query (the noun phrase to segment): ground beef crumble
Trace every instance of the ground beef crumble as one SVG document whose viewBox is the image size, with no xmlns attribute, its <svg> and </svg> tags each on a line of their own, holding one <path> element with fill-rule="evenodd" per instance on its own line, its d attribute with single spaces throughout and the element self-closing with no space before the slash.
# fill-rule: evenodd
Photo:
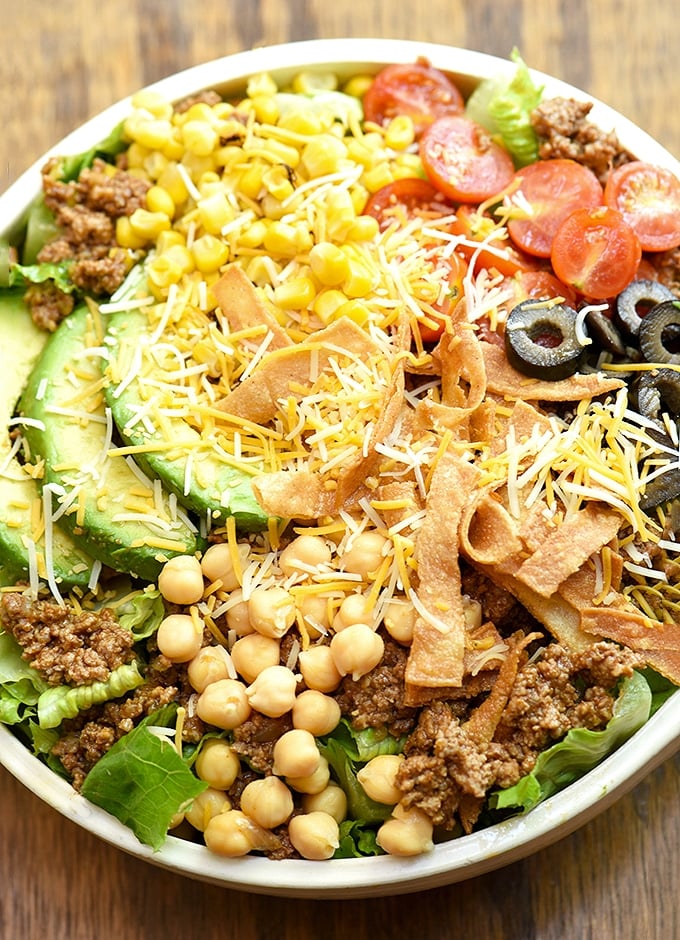
<svg viewBox="0 0 680 940">
<path fill-rule="evenodd" d="M 461 801 L 471 798 L 482 800 L 490 787 L 510 787 L 533 769 L 538 754 L 573 728 L 602 729 L 611 718 L 615 697 L 615 687 L 620 677 L 629 676 L 640 661 L 633 652 L 603 640 L 582 652 L 573 653 L 557 644 L 548 645 L 539 657 L 520 668 L 508 702 L 491 741 L 477 740 L 448 702 L 436 701 L 422 709 L 417 727 L 406 743 L 405 759 L 398 776 L 398 784 L 404 795 L 402 802 L 406 807 L 418 806 L 436 823 L 446 829 L 454 828 Z"/>
<path fill-rule="evenodd" d="M 23 649 L 23 658 L 39 671 L 50 685 L 83 685 L 98 681 L 105 681 L 113 670 L 135 658 L 133 647 L 134 640 L 130 631 L 120 627 L 113 613 L 108 608 L 95 612 L 87 611 L 77 612 L 72 608 L 48 601 L 34 601 L 19 592 L 5 593 L 0 602 L 0 621 L 5 629 L 12 634 Z"/>
<path fill-rule="evenodd" d="M 130 266 L 129 253 L 115 242 L 115 220 L 145 206 L 146 193 L 151 184 L 121 169 L 113 169 L 101 159 L 96 159 L 91 167 L 83 170 L 76 181 L 66 182 L 54 177 L 58 160 L 49 160 L 43 169 L 43 188 L 45 204 L 54 214 L 60 233 L 44 245 L 37 257 L 38 262 L 55 263 L 71 261 L 70 278 L 78 289 L 93 296 L 111 295 L 123 281 Z M 51 281 L 30 286 L 25 295 L 25 300 L 37 325 L 52 332 L 61 320 L 72 311 L 74 304 L 73 295 L 62 291 Z"/>
</svg>

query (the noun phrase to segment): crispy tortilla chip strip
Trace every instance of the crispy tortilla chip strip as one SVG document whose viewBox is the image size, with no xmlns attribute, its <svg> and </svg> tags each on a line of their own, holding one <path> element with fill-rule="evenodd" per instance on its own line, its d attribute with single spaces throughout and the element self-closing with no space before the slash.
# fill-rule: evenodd
<svg viewBox="0 0 680 940">
<path fill-rule="evenodd" d="M 492 492 L 484 491 L 468 503 L 462 513 L 460 535 L 461 551 L 473 562 L 488 566 L 498 565 L 522 552 L 523 544 L 519 536 L 518 525 L 499 499 Z"/>
<path fill-rule="evenodd" d="M 329 326 L 310 335 L 309 341 L 279 349 L 265 355 L 253 373 L 219 402 L 216 406 L 226 412 L 259 424 L 267 424 L 275 417 L 279 399 L 289 396 L 291 383 L 306 385 L 313 381 L 315 374 L 328 368 L 331 357 L 341 355 L 361 357 L 365 359 L 376 352 L 378 348 L 368 334 L 348 318 L 340 318 Z"/>
<path fill-rule="evenodd" d="M 461 511 L 478 477 L 478 471 L 470 464 L 446 451 L 440 458 L 433 472 L 426 503 L 427 514 L 416 540 L 416 555 L 419 577 L 418 598 L 428 617 L 421 614 L 417 617 L 405 672 L 406 684 L 427 687 L 460 686 L 463 682 L 466 625 L 461 588 L 461 578 L 458 560 L 458 530 Z"/>
<path fill-rule="evenodd" d="M 239 331 L 263 324 L 273 336 L 268 348 L 272 350 L 293 345 L 293 341 L 277 321 L 258 295 L 254 285 L 238 265 L 231 265 L 211 288 L 218 303 L 232 330 Z"/>
<path fill-rule="evenodd" d="M 539 435 L 551 428 L 550 419 L 531 404 L 518 399 L 514 404 L 512 412 L 505 422 L 505 432 L 498 433 L 494 428 L 484 440 L 490 441 L 491 455 L 497 456 L 507 450 L 508 444 L 508 433 L 512 430 L 516 442 L 520 443 L 529 439 L 535 433 Z"/>
<path fill-rule="evenodd" d="M 615 537 L 622 524 L 622 518 L 617 512 L 599 504 L 588 503 L 576 513 L 556 525 L 540 546 L 520 567 L 516 575 L 519 580 L 538 594 L 546 598 L 552 596 L 566 579 L 577 571 L 594 554 Z"/>
<path fill-rule="evenodd" d="M 433 701 L 442 699 L 449 700 L 469 699 L 488 691 L 492 688 L 497 676 L 497 671 L 482 671 L 476 675 L 465 675 L 462 685 L 458 687 L 447 686 L 435 687 L 429 687 L 410 685 L 405 685 L 404 704 L 410 707 L 420 707 Z"/>
<path fill-rule="evenodd" d="M 288 519 L 292 518 L 304 520 L 316 519 L 334 512 L 336 503 L 336 493 L 325 486 L 324 480 L 320 475 L 303 470 L 284 471 L 261 474 L 253 479 L 252 484 L 255 496 L 262 508 L 270 515 Z"/>
<path fill-rule="evenodd" d="M 593 397 L 621 388 L 625 383 L 619 379 L 609 378 L 601 373 L 585 374 L 577 374 L 566 379 L 554 381 L 547 381 L 528 378 L 510 366 L 501 347 L 481 341 L 480 345 L 485 364 L 487 377 L 487 386 L 489 391 L 512 399 L 552 401 L 576 401 Z"/>
<path fill-rule="evenodd" d="M 596 607 L 585 609 L 581 612 L 582 628 L 590 633 L 600 635 L 617 642 L 641 654 L 648 665 L 659 672 L 676 685 L 680 683 L 680 624 L 673 622 L 659 622 L 646 617 L 626 603 L 625 610 L 618 607 Z"/>
</svg>

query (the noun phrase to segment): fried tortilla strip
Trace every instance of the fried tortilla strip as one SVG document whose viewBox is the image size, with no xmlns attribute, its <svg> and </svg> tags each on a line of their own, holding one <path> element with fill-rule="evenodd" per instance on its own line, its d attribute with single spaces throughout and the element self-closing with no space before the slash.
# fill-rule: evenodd
<svg viewBox="0 0 680 940">
<path fill-rule="evenodd" d="M 336 501 L 336 492 L 327 488 L 324 480 L 320 475 L 303 470 L 285 470 L 260 475 L 252 479 L 252 485 L 255 496 L 261 506 L 269 515 L 288 519 L 292 518 L 304 520 L 316 519 L 334 512 Z"/>
<path fill-rule="evenodd" d="M 563 581 L 580 569 L 588 559 L 616 536 L 622 524 L 622 519 L 619 513 L 600 504 L 587 503 L 584 507 L 554 527 L 539 547 L 518 569 L 516 576 L 521 582 L 541 596 L 548 598 L 556 592 Z"/>
<path fill-rule="evenodd" d="M 315 374 L 327 369 L 331 358 L 343 355 L 365 359 L 378 351 L 377 345 L 364 330 L 347 318 L 340 318 L 329 326 L 310 335 L 308 341 L 276 350 L 265 355 L 255 370 L 216 405 L 219 409 L 258 424 L 267 424 L 275 417 L 279 400 L 289 395 L 291 384 L 306 385 L 314 381 Z"/>
<path fill-rule="evenodd" d="M 577 374 L 565 379 L 554 381 L 547 381 L 529 378 L 516 370 L 508 363 L 503 349 L 499 346 L 480 341 L 480 345 L 486 368 L 488 391 L 511 399 L 553 401 L 575 401 L 592 398 L 623 387 L 625 383 L 621 380 L 608 377 L 601 373 Z"/>
<path fill-rule="evenodd" d="M 581 610 L 581 624 L 585 631 L 613 640 L 641 654 L 647 664 L 675 684 L 680 684 L 680 624 L 673 622 L 659 622 L 646 617 L 630 605 L 622 598 L 623 605 L 594 607 Z"/>
<path fill-rule="evenodd" d="M 519 535 L 519 526 L 493 491 L 486 490 L 478 494 L 476 498 L 469 501 L 462 514 L 460 536 L 461 549 L 469 560 L 487 566 L 499 565 L 509 559 L 513 559 L 523 551 L 524 545 Z"/>
<path fill-rule="evenodd" d="M 239 266 L 235 264 L 228 267 L 224 273 L 211 289 L 232 330 L 239 331 L 263 324 L 272 335 L 268 348 L 273 350 L 293 345 L 293 341 L 277 321 L 258 295 L 254 285 Z"/>
<path fill-rule="evenodd" d="M 472 465 L 446 451 L 440 458 L 433 472 L 426 503 L 426 517 L 416 539 L 416 556 L 419 577 L 418 598 L 428 616 L 419 615 L 414 626 L 413 640 L 406 665 L 405 678 L 407 685 L 432 687 L 449 686 L 459 687 L 463 683 L 466 625 L 458 560 L 458 533 L 461 511 L 478 478 L 479 471 Z"/>
</svg>

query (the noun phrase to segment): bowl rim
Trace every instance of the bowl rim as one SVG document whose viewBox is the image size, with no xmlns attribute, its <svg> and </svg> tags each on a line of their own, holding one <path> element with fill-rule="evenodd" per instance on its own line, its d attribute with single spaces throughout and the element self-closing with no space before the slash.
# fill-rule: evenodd
<svg viewBox="0 0 680 940">
<path fill-rule="evenodd" d="M 679 703 L 679 689 L 633 737 L 576 783 L 543 802 L 526 815 L 514 817 L 489 828 L 436 846 L 432 852 L 412 858 L 385 857 L 337 860 L 329 864 L 296 859 L 276 862 L 258 857 L 223 859 L 201 846 L 170 835 L 158 852 L 138 842 L 131 830 L 75 792 L 70 785 L 30 753 L 8 727 L 0 725 L 0 763 L 38 798 L 89 833 L 129 854 L 175 873 L 228 888 L 288 897 L 345 898 L 375 897 L 423 890 L 457 882 L 503 867 L 563 838 L 605 810 L 680 747 L 680 727 L 673 719 Z M 350 74 L 396 62 L 411 62 L 422 56 L 469 87 L 481 77 L 512 74 L 516 66 L 509 60 L 459 47 L 401 39 L 312 39 L 254 48 L 195 65 L 146 86 L 174 101 L 211 86 L 225 90 L 243 88 L 249 76 L 268 71 L 286 79 L 305 67 Z M 42 165 L 52 156 L 78 153 L 100 140 L 129 112 L 132 94 L 116 102 L 69 133 L 32 164 L 0 196 L 1 235 L 11 236 L 23 223 L 27 207 L 40 190 Z M 559 95 L 592 102 L 591 118 L 604 129 L 615 129 L 623 146 L 644 159 L 680 174 L 680 163 L 657 141 L 622 115 L 584 91 L 533 68 L 530 73 L 551 97 Z"/>
</svg>

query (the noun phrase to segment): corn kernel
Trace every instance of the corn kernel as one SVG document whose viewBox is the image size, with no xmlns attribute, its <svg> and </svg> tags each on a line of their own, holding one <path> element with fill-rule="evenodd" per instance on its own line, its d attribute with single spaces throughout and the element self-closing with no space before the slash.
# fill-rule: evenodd
<svg viewBox="0 0 680 940">
<path fill-rule="evenodd" d="M 170 221 L 167 215 L 161 212 L 152 212 L 138 207 L 129 218 L 132 229 L 136 235 L 149 241 L 155 241 L 159 234 L 170 227 Z"/>
<path fill-rule="evenodd" d="M 238 240 L 240 246 L 247 248 L 259 248 L 263 243 L 267 229 L 267 223 L 262 220 L 258 219 L 241 231 Z"/>
<path fill-rule="evenodd" d="M 229 249 L 227 245 L 215 236 L 210 234 L 205 234 L 195 240 L 191 248 L 196 266 L 199 271 L 204 274 L 211 273 L 218 270 L 222 265 L 226 263 L 229 257 Z"/>
<path fill-rule="evenodd" d="M 337 89 L 337 78 L 335 74 L 331 72 L 322 72 L 300 71 L 294 78 L 292 84 L 293 91 L 299 94 L 310 94 L 322 91 L 333 91 Z"/>
<path fill-rule="evenodd" d="M 135 233 L 133 230 L 128 216 L 119 216 L 116 221 L 115 236 L 117 244 L 124 248 L 134 250 L 141 249 L 146 244 L 146 240 Z"/>
<path fill-rule="evenodd" d="M 143 167 L 150 180 L 157 180 L 168 164 L 168 160 L 162 152 L 158 151 L 153 151 L 144 159 Z"/>
<path fill-rule="evenodd" d="M 174 202 L 168 191 L 157 185 L 152 187 L 147 191 L 146 198 L 146 205 L 149 211 L 162 213 L 168 216 L 171 220 L 175 214 L 176 208 Z"/>
<path fill-rule="evenodd" d="M 140 143 L 151 150 L 162 149 L 171 136 L 172 132 L 172 126 L 167 119 L 156 118 L 144 120 L 134 120 L 131 136 Z"/>
<path fill-rule="evenodd" d="M 166 191 L 176 206 L 180 205 L 186 201 L 188 197 L 188 192 L 183 178 L 179 170 L 176 162 L 170 161 L 157 179 L 157 185 Z"/>
<path fill-rule="evenodd" d="M 338 307 L 335 312 L 335 318 L 338 319 L 344 317 L 350 319 L 360 326 L 365 326 L 368 322 L 370 318 L 370 309 L 363 303 L 355 298 Z"/>
<path fill-rule="evenodd" d="M 182 127 L 182 139 L 186 148 L 197 156 L 202 157 L 209 156 L 219 143 L 219 136 L 215 128 L 206 121 L 187 121 Z"/>
<path fill-rule="evenodd" d="M 143 146 L 138 141 L 133 141 L 130 145 L 127 151 L 127 161 L 129 169 L 138 168 L 143 168 L 146 160 L 150 157 L 150 153 L 149 149 Z"/>
<path fill-rule="evenodd" d="M 301 162 L 310 179 L 334 173 L 340 168 L 343 161 L 347 159 L 347 148 L 343 141 L 330 134 L 320 134 L 306 144 L 302 152 Z"/>
<path fill-rule="evenodd" d="M 234 215 L 233 209 L 228 202 L 224 190 L 214 192 L 206 198 L 202 199 L 198 204 L 199 219 L 206 232 L 213 235 L 219 235 L 223 226 L 233 219 Z"/>
<path fill-rule="evenodd" d="M 207 173 L 215 170 L 215 166 L 214 161 L 211 155 L 200 156 L 188 150 L 182 155 L 181 165 L 185 168 L 188 173 L 190 178 L 195 181 L 199 180 Z"/>
<path fill-rule="evenodd" d="M 379 222 L 372 216 L 359 214 L 347 230 L 347 240 L 356 242 L 369 241 L 377 237 L 379 233 Z"/>
<path fill-rule="evenodd" d="M 270 74 L 265 72 L 254 75 L 248 80 L 246 93 L 249 98 L 259 95 L 274 95 L 278 90 L 277 86 Z"/>
<path fill-rule="evenodd" d="M 194 257 L 190 249 L 183 244 L 170 245 L 166 250 L 166 256 L 181 270 L 182 274 L 188 274 L 192 273 L 195 267 Z"/>
<path fill-rule="evenodd" d="M 270 153 L 280 162 L 293 169 L 297 167 L 300 161 L 300 151 L 295 147 L 273 138 L 268 138 L 265 143 L 265 150 Z"/>
<path fill-rule="evenodd" d="M 403 175 L 408 176 L 417 176 L 425 179 L 425 174 L 419 153 L 406 152 L 399 154 L 394 162 L 395 173 L 405 171 Z"/>
<path fill-rule="evenodd" d="M 212 106 L 212 108 L 214 115 L 217 120 L 224 121 L 230 119 L 234 111 L 234 106 L 229 102 L 225 101 L 221 101 Z"/>
<path fill-rule="evenodd" d="M 294 257 L 298 252 L 298 246 L 296 238 L 296 228 L 292 225 L 278 221 L 272 221 L 268 227 L 265 236 L 263 244 L 265 249 L 271 254 L 276 255 L 282 255 L 288 257 Z"/>
<path fill-rule="evenodd" d="M 369 135 L 366 135 L 362 138 L 348 138 L 346 145 L 348 149 L 348 155 L 352 161 L 361 165 L 367 170 L 375 166 L 377 162 L 388 159 L 382 147 L 378 147 L 369 139 Z"/>
<path fill-rule="evenodd" d="M 262 94 L 258 94 L 251 99 L 254 112 L 257 119 L 260 123 L 271 124 L 275 124 L 279 116 L 279 109 L 276 100 L 272 95 Z"/>
<path fill-rule="evenodd" d="M 391 168 L 387 163 L 381 163 L 364 172 L 361 178 L 361 182 L 369 192 L 374 193 L 384 186 L 394 182 L 394 177 Z"/>
<path fill-rule="evenodd" d="M 313 311 L 321 320 L 326 325 L 336 318 L 336 313 L 341 306 L 347 303 L 348 299 L 346 295 L 341 291 L 336 289 L 327 289 L 318 293 L 312 305 Z"/>
<path fill-rule="evenodd" d="M 162 149 L 163 154 L 169 161 L 180 161 L 184 155 L 185 151 L 184 145 L 178 128 L 173 128 L 172 134 L 166 142 Z"/>
<path fill-rule="evenodd" d="M 263 286 L 271 284 L 273 275 L 277 275 L 280 272 L 281 266 L 267 258 L 259 255 L 252 258 L 247 264 L 246 269 L 246 273 L 249 279 L 257 286 Z"/>
<path fill-rule="evenodd" d="M 327 236 L 330 240 L 340 243 L 344 242 L 348 232 L 356 218 L 356 213 L 351 196 L 345 189 L 334 189 L 328 194 L 327 203 Z"/>
<path fill-rule="evenodd" d="M 251 199 L 257 199 L 261 194 L 263 187 L 263 176 L 266 168 L 265 165 L 258 163 L 253 163 L 242 173 L 239 182 L 239 188 L 244 195 Z"/>
<path fill-rule="evenodd" d="M 266 169 L 263 175 L 263 183 L 268 192 L 274 196 L 277 200 L 284 200 L 294 192 L 294 188 L 291 182 L 287 168 L 284 165 L 278 164 Z"/>
<path fill-rule="evenodd" d="M 374 290 L 379 280 L 379 275 L 377 271 L 372 270 L 368 263 L 357 253 L 350 252 L 349 274 L 343 283 L 343 291 L 351 298 L 355 298 L 364 297 Z"/>
<path fill-rule="evenodd" d="M 294 222 L 295 234 L 295 240 L 298 253 L 303 254 L 307 254 L 313 246 L 314 242 L 313 237 L 306 222 L 300 221 L 295 223 Z"/>
<path fill-rule="evenodd" d="M 274 302 L 283 309 L 296 310 L 304 309 L 312 303 L 317 291 L 314 282 L 308 277 L 291 278 L 276 286 L 274 290 Z"/>
<path fill-rule="evenodd" d="M 344 93 L 357 98 L 362 98 L 374 80 L 372 75 L 355 75 L 348 80 L 343 87 Z"/>
<path fill-rule="evenodd" d="M 321 133 L 324 128 L 324 123 L 321 116 L 310 110 L 301 110 L 290 112 L 281 116 L 278 122 L 278 126 L 286 130 L 305 136 L 313 137 Z"/>
<path fill-rule="evenodd" d="M 198 101 L 194 103 L 185 111 L 176 115 L 176 121 L 180 126 L 192 121 L 205 122 L 211 125 L 214 121 L 215 116 L 211 106 L 205 102 Z"/>
<path fill-rule="evenodd" d="M 396 115 L 389 123 L 386 129 L 384 138 L 386 146 L 395 150 L 404 150 L 414 143 L 415 135 L 414 126 L 412 118 L 408 115 Z"/>
<path fill-rule="evenodd" d="M 142 89 L 134 94 L 131 101 L 133 108 L 147 111 L 155 117 L 169 120 L 172 116 L 173 110 L 171 103 L 162 95 L 155 91 L 147 89 Z"/>
<path fill-rule="evenodd" d="M 181 278 L 183 273 L 182 268 L 169 254 L 158 255 L 152 258 L 147 265 L 147 277 L 150 284 L 162 289 L 168 287 L 174 283 L 178 283 Z"/>
<path fill-rule="evenodd" d="M 342 283 L 349 274 L 349 263 L 346 255 L 341 248 L 330 242 L 320 242 L 312 247 L 309 255 L 310 265 L 313 273 L 324 286 L 336 286 Z"/>
<path fill-rule="evenodd" d="M 171 248 L 178 245 L 185 246 L 185 240 L 181 233 L 173 229 L 169 229 L 160 233 L 156 241 L 156 251 L 160 254 L 166 252 Z"/>
</svg>

